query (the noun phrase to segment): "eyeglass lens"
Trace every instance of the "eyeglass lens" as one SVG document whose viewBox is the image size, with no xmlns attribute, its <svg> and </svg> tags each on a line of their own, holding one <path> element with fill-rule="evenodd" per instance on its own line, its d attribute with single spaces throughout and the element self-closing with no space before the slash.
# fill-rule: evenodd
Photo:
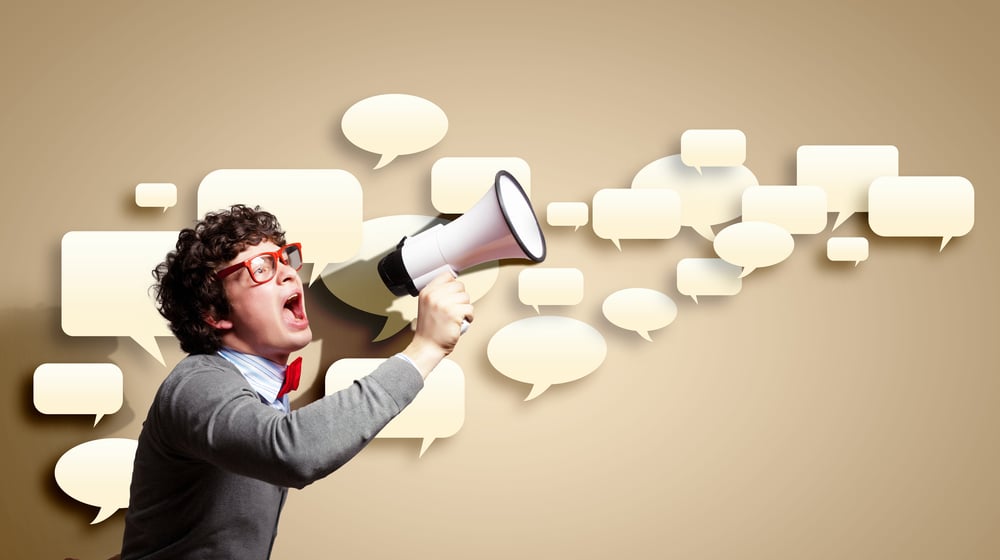
<svg viewBox="0 0 1000 560">
<path fill-rule="evenodd" d="M 274 276 L 277 267 L 273 254 L 263 254 L 252 259 L 250 263 L 250 268 L 251 274 L 255 282 L 259 283 L 263 283 L 269 280 Z M 295 270 L 300 269 L 303 263 L 300 250 L 295 246 L 288 246 L 283 248 L 284 258 L 288 265 Z"/>
</svg>

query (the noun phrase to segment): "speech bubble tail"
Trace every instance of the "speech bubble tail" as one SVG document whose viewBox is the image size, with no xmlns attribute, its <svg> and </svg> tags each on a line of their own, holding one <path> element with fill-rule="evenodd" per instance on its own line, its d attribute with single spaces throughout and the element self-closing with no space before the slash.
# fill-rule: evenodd
<svg viewBox="0 0 1000 560">
<path fill-rule="evenodd" d="M 387 318 L 380 332 L 373 340 L 373 342 L 379 342 L 387 339 L 395 335 L 412 322 L 411 321 L 407 321 L 399 315 L 391 314 Z"/>
<path fill-rule="evenodd" d="M 435 438 L 433 437 L 429 437 L 422 440 L 421 448 L 419 454 L 420 459 L 435 440 Z"/>
<path fill-rule="evenodd" d="M 537 312 L 535 313 L 540 315 L 540 308 L 538 304 L 532 304 L 533 309 Z"/>
<path fill-rule="evenodd" d="M 711 225 L 695 225 L 697 226 L 692 226 L 695 231 L 704 238 L 709 241 L 714 242 L 715 238 L 715 234 L 712 229 Z"/>
<path fill-rule="evenodd" d="M 855 267 L 857 267 L 860 263 L 861 261 L 859 260 L 857 261 L 855 261 Z"/>
<path fill-rule="evenodd" d="M 941 252 L 952 238 L 953 237 L 943 237 L 942 240 L 941 245 L 939 249 L 939 252 Z"/>
<path fill-rule="evenodd" d="M 528 396 L 523 400 L 526 402 L 532 400 L 540 395 L 546 391 L 551 385 L 547 384 L 537 384 L 532 386 L 532 388 Z"/>
<path fill-rule="evenodd" d="M 322 276 L 323 271 L 327 268 L 327 264 L 313 263 L 309 283 L 309 287 L 312 287 L 313 283 Z"/>
<path fill-rule="evenodd" d="M 110 507 L 102 507 L 95 518 L 90 524 L 93 525 L 100 523 L 106 520 L 118 510 L 118 508 Z"/>
<path fill-rule="evenodd" d="M 650 342 L 652 342 L 652 341 L 651 337 L 648 331 L 636 331 L 642 338 Z"/>
<path fill-rule="evenodd" d="M 376 170 L 380 169 L 384 167 L 393 161 L 397 156 L 388 154 L 383 154 L 380 159 L 377 165 L 372 169 Z"/>
<path fill-rule="evenodd" d="M 164 208 L 163 206 L 163 211 L 161 212 L 165 213 L 166 213 L 166 212 L 169 207 L 165 206 Z"/>
<path fill-rule="evenodd" d="M 103 418 L 104 414 L 96 414 L 94 422 L 93 427 L 96 427 L 100 420 Z"/>
<path fill-rule="evenodd" d="M 699 303 L 697 297 L 697 295 L 691 295 L 690 297 L 693 299 L 696 304 L 698 304 Z"/>
<path fill-rule="evenodd" d="M 578 226 L 575 226 L 574 231 L 575 233 L 575 231 L 579 231 L 579 230 L 581 226 L 580 225 L 576 225 Z"/>
<path fill-rule="evenodd" d="M 841 225 L 849 218 L 853 215 L 853 212 L 843 212 L 839 213 L 836 219 L 831 231 L 837 229 Z"/>
<path fill-rule="evenodd" d="M 695 166 L 695 168 L 699 175 L 703 175 L 703 172 L 701 166 Z"/>
<path fill-rule="evenodd" d="M 165 361 L 154 336 L 146 337 L 132 337 L 132 339 L 163 366 L 166 366 Z"/>
<path fill-rule="evenodd" d="M 741 279 L 747 276 L 756 269 L 754 268 L 756 267 L 743 267 L 741 274 L 737 277 Z"/>
<path fill-rule="evenodd" d="M 622 251 L 622 248 L 619 239 L 616 238 L 611 240 L 620 252 Z"/>
</svg>

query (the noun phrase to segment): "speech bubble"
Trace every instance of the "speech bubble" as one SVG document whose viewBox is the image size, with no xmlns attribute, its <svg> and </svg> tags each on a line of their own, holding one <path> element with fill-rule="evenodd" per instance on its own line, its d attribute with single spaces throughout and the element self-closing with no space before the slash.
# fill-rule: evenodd
<svg viewBox="0 0 1000 560">
<path fill-rule="evenodd" d="M 711 241 L 716 237 L 711 226 L 733 220 L 741 215 L 743 191 L 749 187 L 758 185 L 757 179 L 751 171 L 744 166 L 703 168 L 700 172 L 684 164 L 680 155 L 672 155 L 654 161 L 642 168 L 633 178 L 631 189 L 666 189 L 676 192 L 681 200 L 681 225 L 691 227 L 705 239 Z"/>
<path fill-rule="evenodd" d="M 451 437 L 459 431 L 465 420 L 465 374 L 457 363 L 445 358 L 431 371 L 424 381 L 424 386 L 411 403 L 405 408 L 378 433 L 374 438 L 401 438 L 422 439 L 421 458 L 435 439 Z M 353 382 L 369 374 L 383 363 L 385 359 L 341 359 L 330 365 L 325 376 L 325 394 L 329 395 L 351 386 Z"/>
<path fill-rule="evenodd" d="M 204 177 L 198 188 L 198 216 L 203 217 L 209 212 L 221 210 L 238 203 L 260 207 L 276 216 L 284 229 L 289 242 L 302 242 L 305 262 L 313 263 L 310 285 L 317 279 L 328 263 L 342 262 L 354 256 L 361 244 L 362 200 L 362 188 L 357 179 L 347 171 L 331 169 L 226 169 L 213 171 Z"/>
<path fill-rule="evenodd" d="M 884 237 L 942 237 L 940 249 L 942 251 L 951 238 L 965 235 L 972 229 L 974 222 L 974 189 L 970 181 L 962 177 L 881 177 L 872 183 L 869 192 L 869 224 L 873 232 Z"/>
<path fill-rule="evenodd" d="M 445 157 L 437 160 L 433 165 L 431 171 L 431 199 L 433 207 L 443 214 L 460 214 L 469 211 L 493 186 L 498 172 L 504 170 L 512 174 L 530 199 L 531 191 L 531 178 L 530 167 L 525 160 L 515 157 Z"/>
<path fill-rule="evenodd" d="M 521 270 L 518 277 L 518 291 L 520 301 L 526 305 L 531 305 L 538 313 L 540 305 L 577 305 L 582 301 L 584 293 L 584 277 L 582 272 L 575 268 L 527 268 Z"/>
<path fill-rule="evenodd" d="M 797 186 L 819 186 L 827 192 L 828 212 L 838 212 L 833 231 L 856 212 L 866 212 L 868 208 L 868 188 L 876 178 L 884 176 L 897 176 L 899 168 L 899 152 L 895 146 L 887 145 L 876 146 L 854 145 L 808 145 L 797 148 Z"/>
<path fill-rule="evenodd" d="M 150 289 L 154 282 L 150 272 L 175 248 L 178 236 L 177 231 L 133 231 L 103 232 L 73 231 L 63 235 L 61 246 L 61 327 L 68 336 L 129 336 L 164 366 L 165 362 L 156 341 L 155 336 L 173 336 L 166 321 L 157 311 L 154 298 Z"/>
<path fill-rule="evenodd" d="M 621 239 L 669 239 L 675 237 L 679 231 L 682 210 L 680 197 L 674 191 L 659 189 L 641 190 L 631 189 L 612 188 L 599 190 L 594 196 L 592 201 L 593 215 L 593 230 L 598 237 L 611 240 L 621 252 Z"/>
<path fill-rule="evenodd" d="M 780 226 L 766 222 L 742 222 L 728 226 L 719 233 L 714 242 L 714 249 L 721 258 L 729 263 L 744 267 L 740 277 L 745 277 L 757 268 L 769 266 L 782 262 L 790 256 L 794 248 L 794 240 L 791 234 Z"/>
<path fill-rule="evenodd" d="M 398 156 L 421 152 L 434 146 L 444 137 L 448 129 L 448 118 L 442 109 L 430 101 L 417 96 L 405 94 L 383 94 L 364 99 L 351 106 L 342 117 L 341 127 L 346 138 L 354 145 L 366 151 L 382 155 L 374 169 L 379 169 L 387 165 Z"/>
<path fill-rule="evenodd" d="M 104 415 L 116 413 L 123 405 L 123 375 L 120 367 L 110 363 L 47 363 L 36 367 L 33 376 L 33 404 L 40 413 L 50 415 L 95 415 L 94 427 Z"/>
<path fill-rule="evenodd" d="M 869 243 L 867 239 L 863 237 L 833 237 L 827 240 L 827 256 L 829 261 L 843 261 L 854 262 L 856 267 L 862 261 L 866 261 L 869 256 Z"/>
<path fill-rule="evenodd" d="M 503 327 L 492 336 L 487 347 L 487 356 L 493 367 L 508 378 L 534 385 L 525 401 L 534 399 L 553 385 L 577 380 L 595 371 L 605 360 L 607 353 L 607 344 L 602 335 L 590 325 L 571 318 L 552 316 L 539 316 L 518 320 Z"/>
<path fill-rule="evenodd" d="M 573 226 L 575 232 L 582 226 L 587 224 L 589 220 L 589 208 L 586 202 L 554 202 L 548 204 L 546 210 L 547 223 L 552 226 L 560 227 L 569 226 Z"/>
<path fill-rule="evenodd" d="M 323 283 L 332 294 L 348 305 L 371 314 L 386 317 L 386 322 L 374 341 L 380 341 L 395 335 L 417 317 L 418 299 L 407 295 L 399 297 L 391 293 L 380 279 L 377 269 L 378 261 L 395 248 L 403 237 L 411 236 L 448 221 L 429 216 L 409 215 L 398 215 L 376 218 L 363 222 L 361 246 L 355 257 L 347 261 L 327 266 L 322 272 Z M 491 290 L 499 276 L 498 262 L 492 261 L 463 270 L 459 275 L 473 303 Z"/>
<path fill-rule="evenodd" d="M 176 205 L 177 197 L 177 192 L 176 185 L 169 183 L 139 183 L 135 189 L 135 201 L 137 206 L 142 207 L 162 207 L 164 213 L 169 208 Z"/>
<path fill-rule="evenodd" d="M 656 330 L 668 326 L 677 318 L 677 304 L 668 296 L 656 290 L 641 288 L 629 288 L 615 292 L 607 297 L 602 306 L 603 315 L 613 324 L 626 330 L 636 331 L 644 340 L 652 342 L 649 331 Z"/>
<path fill-rule="evenodd" d="M 686 258 L 680 260 L 677 265 L 677 288 L 680 293 L 691 297 L 698 304 L 698 296 L 730 296 L 738 294 L 742 287 L 742 268 L 717 258 Z"/>
<path fill-rule="evenodd" d="M 731 129 L 692 129 L 684 132 L 681 137 L 681 155 L 683 163 L 689 167 L 693 167 L 701 174 L 703 167 L 722 167 L 741 166 L 746 160 L 746 136 L 742 131 Z"/>
<path fill-rule="evenodd" d="M 761 186 L 747 188 L 742 195 L 742 221 L 760 221 L 772 223 L 780 226 L 791 234 L 817 234 L 824 230 L 828 221 L 826 191 L 819 187 L 801 186 Z"/>
<path fill-rule="evenodd" d="M 91 525 L 103 522 L 119 509 L 127 508 L 129 504 L 129 493 L 134 461 L 138 440 L 121 438 L 107 438 L 90 441 L 76 446 L 64 453 L 56 463 L 54 474 L 57 484 L 67 495 L 80 502 L 101 508 Z"/>
</svg>

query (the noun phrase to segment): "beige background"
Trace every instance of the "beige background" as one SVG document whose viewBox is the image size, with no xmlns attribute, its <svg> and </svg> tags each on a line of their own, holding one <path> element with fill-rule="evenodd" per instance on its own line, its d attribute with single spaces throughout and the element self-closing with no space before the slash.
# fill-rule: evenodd
<svg viewBox="0 0 1000 560">
<path fill-rule="evenodd" d="M 789 261 L 751 274 L 736 298 L 705 298 L 699 306 L 676 293 L 673 269 L 680 257 L 712 256 L 712 247 L 687 227 L 673 241 L 623 241 L 623 254 L 589 229 L 546 228 L 550 266 L 579 267 L 586 276 L 586 297 L 579 306 L 541 311 L 581 319 L 601 330 L 610 345 L 608 359 L 594 374 L 523 403 L 529 387 L 496 373 L 485 359 L 485 346 L 496 329 L 535 312 L 516 299 L 517 266 L 505 266 L 496 289 L 477 306 L 477 322 L 453 357 L 467 376 L 467 417 L 462 431 L 418 457 L 418 441 L 377 441 L 337 474 L 289 496 L 274 558 L 995 558 L 1000 556 L 1000 380 L 997 364 L 997 184 L 999 9 L 989 1 L 705 2 L 358 2 L 4 1 L 0 11 L 0 150 L 7 266 L 0 298 L 4 366 L 2 531 L 6 558 L 106 558 L 120 545 L 124 514 L 90 527 L 97 510 L 60 492 L 51 473 L 62 452 L 93 438 L 136 437 L 153 393 L 166 371 L 129 339 L 69 338 L 59 328 L 59 240 L 67 230 L 172 230 L 192 223 L 198 181 L 217 168 L 341 168 L 356 174 L 365 189 L 365 217 L 430 212 L 430 165 L 442 156 L 518 156 L 530 162 L 536 209 L 554 201 L 588 201 L 599 188 L 628 186 L 635 172 L 654 159 L 677 152 L 687 128 L 738 128 L 748 135 L 747 165 L 763 184 L 789 184 L 795 180 L 795 149 L 802 144 L 894 144 L 903 175 L 964 175 L 976 186 L 976 227 L 938 253 L 939 239 L 878 239 L 858 214 L 835 233 L 870 237 L 871 258 L 859 266 L 825 261 L 829 233 L 800 237 Z M 451 129 L 438 146 L 372 171 L 379 157 L 350 145 L 339 131 L 339 117 L 355 101 L 389 91 L 430 98 L 447 112 Z M 31 405 L 31 373 L 41 362 L 110 361 L 125 371 L 125 406 L 92 429 L 93 418 L 42 416 Z M 306 297 L 325 365 L 341 357 L 386 356 L 406 345 L 406 334 L 372 345 L 381 321 L 340 304 L 319 282 Z M 599 313 L 604 296 L 624 287 L 659 288 L 679 301 L 678 319 L 649 342 L 611 325 Z M 134 206 L 134 186 L 141 182 L 176 182 L 179 204 L 167 212 Z M 171 339 L 160 339 L 169 364 L 181 357 Z M 324 388 L 313 379 L 304 394 L 319 399 Z"/>
</svg>

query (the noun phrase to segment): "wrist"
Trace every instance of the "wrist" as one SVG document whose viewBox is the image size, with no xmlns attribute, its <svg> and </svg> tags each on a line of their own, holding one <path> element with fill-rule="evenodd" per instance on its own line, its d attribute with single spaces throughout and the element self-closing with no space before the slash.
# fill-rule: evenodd
<svg viewBox="0 0 1000 560">
<path fill-rule="evenodd" d="M 445 351 L 434 344 L 419 340 L 413 340 L 401 353 L 406 356 L 417 369 L 422 377 L 426 378 L 429 374 L 440 362 L 446 355 Z"/>
</svg>

